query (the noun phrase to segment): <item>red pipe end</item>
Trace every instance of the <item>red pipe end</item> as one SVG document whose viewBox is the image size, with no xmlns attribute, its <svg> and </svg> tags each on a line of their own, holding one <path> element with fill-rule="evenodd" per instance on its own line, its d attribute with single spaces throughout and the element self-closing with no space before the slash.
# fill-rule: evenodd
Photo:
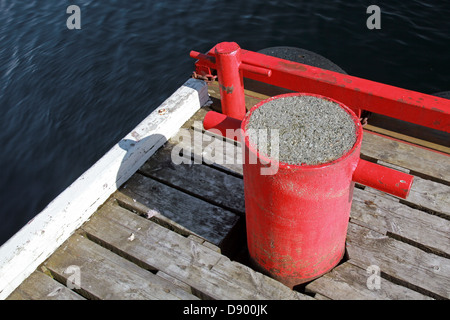
<svg viewBox="0 0 450 320">
<path fill-rule="evenodd" d="M 222 43 L 218 43 L 215 47 L 215 53 L 220 54 L 230 54 L 234 53 L 240 49 L 240 46 L 235 42 L 220 42 Z"/>
<path fill-rule="evenodd" d="M 413 182 L 414 176 L 392 169 L 373 163 L 361 159 L 356 169 L 353 174 L 353 181 L 357 182 L 404 199 L 408 197 Z"/>
</svg>

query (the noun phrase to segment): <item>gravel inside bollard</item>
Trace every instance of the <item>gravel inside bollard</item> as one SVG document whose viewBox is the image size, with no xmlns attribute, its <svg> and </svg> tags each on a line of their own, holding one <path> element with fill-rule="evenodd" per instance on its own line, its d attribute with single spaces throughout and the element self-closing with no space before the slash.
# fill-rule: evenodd
<svg viewBox="0 0 450 320">
<path fill-rule="evenodd" d="M 353 119 L 340 105 L 332 101 L 312 96 L 290 96 L 272 100 L 262 105 L 252 113 L 246 129 L 248 133 L 250 143 L 262 153 L 287 164 L 302 165 L 316 165 L 326 163 L 338 159 L 352 148 L 356 141 L 355 126 Z M 275 135 L 271 134 L 272 129 L 278 130 L 279 144 L 275 139 Z M 274 143 L 278 143 L 278 157 L 276 147 Z"/>
</svg>

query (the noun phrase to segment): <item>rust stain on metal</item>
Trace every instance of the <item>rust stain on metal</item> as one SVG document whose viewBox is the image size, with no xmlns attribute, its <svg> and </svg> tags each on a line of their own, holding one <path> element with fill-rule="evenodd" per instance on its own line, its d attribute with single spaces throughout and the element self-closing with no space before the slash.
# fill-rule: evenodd
<svg viewBox="0 0 450 320">
<path fill-rule="evenodd" d="M 335 76 L 333 75 L 331 75 L 327 73 L 321 73 L 320 76 L 322 81 L 324 81 L 331 84 L 336 84 L 337 82 L 337 80 Z"/>
<path fill-rule="evenodd" d="M 158 112 L 159 115 L 163 115 L 167 113 L 167 109 L 163 108 L 164 109 L 160 109 Z"/>
<path fill-rule="evenodd" d="M 233 93 L 234 89 L 234 87 L 233 86 L 229 87 L 227 87 L 219 83 L 219 85 L 222 90 L 228 94 L 229 94 Z"/>
<path fill-rule="evenodd" d="M 438 108 L 432 107 L 431 110 L 436 111 L 442 113 L 444 113 L 444 111 Z"/>
<path fill-rule="evenodd" d="M 294 70 L 303 71 L 307 71 L 307 69 L 306 67 L 302 65 L 297 63 L 293 63 L 279 62 L 280 67 L 281 67 L 287 70 Z"/>
<path fill-rule="evenodd" d="M 134 130 L 131 134 L 133 138 L 134 137 L 136 140 L 137 141 L 141 140 L 140 139 L 140 135 L 135 131 Z"/>
</svg>

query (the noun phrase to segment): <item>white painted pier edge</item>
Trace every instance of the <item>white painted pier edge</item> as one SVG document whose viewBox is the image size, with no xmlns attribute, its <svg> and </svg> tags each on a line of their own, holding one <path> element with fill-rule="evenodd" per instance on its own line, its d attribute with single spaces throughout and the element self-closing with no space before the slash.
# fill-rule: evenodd
<svg viewBox="0 0 450 320">
<path fill-rule="evenodd" d="M 0 299 L 4 299 L 43 262 L 77 229 L 91 216 L 104 201 L 136 172 L 151 155 L 169 139 L 178 132 L 179 128 L 202 106 L 209 100 L 207 84 L 201 80 L 189 79 L 133 130 L 112 148 L 98 161 L 55 199 L 40 213 L 0 247 Z"/>
</svg>

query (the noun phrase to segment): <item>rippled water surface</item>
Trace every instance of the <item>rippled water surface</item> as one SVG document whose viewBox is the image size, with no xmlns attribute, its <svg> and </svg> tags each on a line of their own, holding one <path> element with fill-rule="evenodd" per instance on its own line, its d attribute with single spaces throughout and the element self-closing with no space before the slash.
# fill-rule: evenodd
<svg viewBox="0 0 450 320">
<path fill-rule="evenodd" d="M 256 51 L 271 46 L 294 46 L 316 52 L 335 62 L 349 74 L 427 93 L 450 90 L 450 64 L 448 60 L 450 50 L 450 4 L 446 1 L 390 1 L 389 5 L 367 1 L 220 1 L 216 0 L 178 1 L 82 1 L 26 1 L 0 0 L 0 140 L 2 149 L 0 155 L 1 174 L 0 187 L 0 243 L 4 242 L 59 194 L 184 82 L 193 70 L 193 61 L 188 55 L 190 50 L 206 51 L 220 41 L 237 41 L 243 48 Z M 81 30 L 68 30 L 66 26 L 68 4 L 77 4 L 81 10 Z M 377 3 L 381 9 L 381 30 L 368 30 L 366 8 Z"/>
</svg>

